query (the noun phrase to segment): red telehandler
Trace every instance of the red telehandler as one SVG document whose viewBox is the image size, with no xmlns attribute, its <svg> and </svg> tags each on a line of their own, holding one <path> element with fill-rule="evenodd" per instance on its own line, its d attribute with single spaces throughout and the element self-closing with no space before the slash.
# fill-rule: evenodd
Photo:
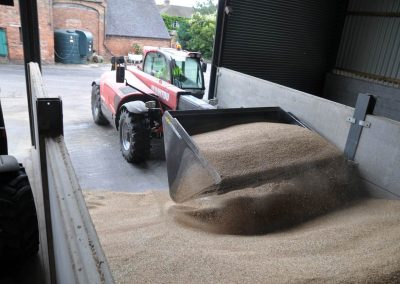
<svg viewBox="0 0 400 284">
<path fill-rule="evenodd" d="M 162 138 L 162 118 L 164 111 L 170 110 L 209 109 L 214 107 L 201 100 L 205 91 L 203 71 L 206 72 L 207 65 L 201 61 L 201 53 L 195 52 L 180 51 L 170 48 L 158 48 L 146 47 L 144 53 L 144 58 L 142 66 L 126 66 L 123 57 L 113 57 L 112 62 L 112 70 L 103 74 L 100 79 L 92 82 L 92 88 L 91 105 L 93 118 L 95 123 L 101 125 L 111 124 L 119 131 L 121 152 L 123 156 L 128 162 L 139 163 L 147 159 L 150 153 L 150 142 L 152 138 Z"/>
</svg>

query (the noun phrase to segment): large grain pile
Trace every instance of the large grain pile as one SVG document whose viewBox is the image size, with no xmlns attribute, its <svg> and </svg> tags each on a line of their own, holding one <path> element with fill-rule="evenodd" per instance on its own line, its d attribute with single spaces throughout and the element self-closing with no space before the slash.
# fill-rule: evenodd
<svg viewBox="0 0 400 284">
<path fill-rule="evenodd" d="M 97 192 L 87 192 L 86 197 L 90 212 L 113 274 L 117 283 L 310 283 L 400 283 L 400 201 L 364 200 L 348 208 L 328 214 L 304 223 L 289 230 L 255 236 L 246 236 L 214 234 L 201 230 L 184 227 L 173 220 L 168 212 L 174 204 L 166 192 L 126 193 Z"/>
<path fill-rule="evenodd" d="M 362 199 L 350 167 L 337 149 L 315 133 L 297 126 L 268 123 L 255 123 L 247 125 L 240 125 L 217 131 L 194 136 L 201 152 L 221 175 L 221 188 L 224 194 L 206 196 L 180 204 L 174 204 L 165 192 L 150 192 L 137 194 L 100 192 L 85 193 L 90 212 L 117 283 L 274 283 L 343 282 L 400 283 L 400 201 Z"/>
<path fill-rule="evenodd" d="M 249 185 L 259 183 L 274 176 L 285 174 L 296 175 L 310 167 L 323 166 L 336 159 L 342 159 L 342 155 L 334 146 L 317 134 L 305 128 L 295 125 L 276 123 L 259 122 L 232 126 L 220 130 L 203 133 L 192 137 L 205 157 L 216 169 L 220 173 L 224 184 L 229 183 L 229 188 L 244 184 Z"/>
</svg>

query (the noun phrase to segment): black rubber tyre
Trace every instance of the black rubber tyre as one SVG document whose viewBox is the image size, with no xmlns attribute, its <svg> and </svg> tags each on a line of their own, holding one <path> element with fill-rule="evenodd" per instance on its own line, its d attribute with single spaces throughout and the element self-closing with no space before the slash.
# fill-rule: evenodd
<svg viewBox="0 0 400 284">
<path fill-rule="evenodd" d="M 23 168 L 18 171 L 13 173 L 0 174 L 0 271 L 9 269 L 13 270 L 30 257 L 34 255 L 38 252 L 39 244 L 39 238 L 37 216 L 33 197 L 28 178 Z"/>
<path fill-rule="evenodd" d="M 91 100 L 91 107 L 93 119 L 96 124 L 101 125 L 108 125 L 109 123 L 102 112 L 101 107 L 100 90 L 100 86 L 96 84 L 95 83 L 92 87 Z"/>
<path fill-rule="evenodd" d="M 124 110 L 123 110 L 120 116 L 119 124 L 120 142 L 121 151 L 123 156 L 128 162 L 133 163 L 139 163 L 145 161 L 149 157 L 150 151 L 150 136 L 149 121 L 144 114 L 132 114 Z"/>
</svg>

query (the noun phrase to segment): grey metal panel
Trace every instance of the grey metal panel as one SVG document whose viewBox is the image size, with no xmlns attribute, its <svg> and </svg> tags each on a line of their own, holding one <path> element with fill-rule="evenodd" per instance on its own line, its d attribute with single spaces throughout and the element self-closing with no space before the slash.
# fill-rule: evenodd
<svg viewBox="0 0 400 284">
<path fill-rule="evenodd" d="M 327 1 L 305 0 L 282 1 L 232 0 L 227 3 L 232 12 L 228 14 L 223 36 L 223 50 L 220 66 L 241 72 L 300 90 L 317 94 L 321 94 L 325 73 L 333 66 L 345 12 L 346 1 Z"/>
<path fill-rule="evenodd" d="M 78 180 L 73 169 L 71 161 L 62 135 L 55 138 L 46 136 L 39 128 L 37 109 L 33 107 L 36 143 L 35 158 L 36 163 L 33 167 L 38 171 L 40 184 L 35 184 L 36 188 L 35 200 L 38 212 L 41 243 L 41 247 L 44 251 L 44 266 L 46 273 L 46 283 L 114 283 L 109 266 L 88 211 Z M 37 98 L 47 98 L 38 64 L 30 62 L 28 66 L 30 83 L 32 88 L 32 101 L 36 102 Z"/>
<path fill-rule="evenodd" d="M 373 113 L 374 115 L 383 116 L 395 120 L 400 121 L 400 89 L 397 87 L 383 85 L 375 82 L 363 80 L 356 77 L 352 78 L 349 74 L 345 76 L 338 74 L 333 74 L 331 73 L 326 76 L 324 93 L 326 98 L 349 106 L 354 107 L 359 93 L 369 93 L 376 97 L 376 104 Z"/>
<path fill-rule="evenodd" d="M 344 149 L 350 123 L 346 122 L 346 118 L 353 115 L 354 109 L 337 103 L 289 88 L 224 68 L 218 68 L 219 75 L 216 88 L 220 107 L 224 108 L 245 107 L 263 107 L 279 105 L 283 109 L 292 113 L 340 149 Z M 361 135 L 355 160 L 359 165 L 360 176 L 366 181 L 366 188 L 376 196 L 384 196 L 390 198 L 400 198 L 400 122 L 373 115 L 367 115 L 366 120 L 371 123 L 371 127 L 364 129 Z M 243 96 L 247 92 L 252 96 Z"/>
<path fill-rule="evenodd" d="M 350 124 L 346 122 L 346 118 L 353 115 L 354 108 L 349 107 L 290 88 L 238 72 L 224 68 L 218 68 L 219 74 L 217 84 L 217 90 L 218 108 L 239 108 L 279 106 L 286 111 L 292 113 L 311 128 L 342 150 L 344 149 Z M 252 95 L 246 96 L 242 95 L 246 92 Z"/>
<path fill-rule="evenodd" d="M 400 82 L 400 1 L 396 0 L 374 1 L 376 0 L 350 0 L 342 37 L 336 62 L 336 68 L 340 70 L 347 70 L 379 81 L 396 83 Z"/>
<path fill-rule="evenodd" d="M 53 223 L 52 223 L 56 273 L 56 282 L 61 284 L 64 283 L 114 283 L 107 260 L 103 251 L 93 224 L 91 219 L 80 187 L 76 176 L 64 141 L 62 135 L 58 138 L 46 138 L 46 148 L 50 195 L 50 204 Z"/>
<path fill-rule="evenodd" d="M 202 100 L 190 95 L 181 95 L 179 98 L 178 106 L 178 110 L 186 110 L 205 109 L 213 109 L 217 108 L 213 106 Z"/>
</svg>

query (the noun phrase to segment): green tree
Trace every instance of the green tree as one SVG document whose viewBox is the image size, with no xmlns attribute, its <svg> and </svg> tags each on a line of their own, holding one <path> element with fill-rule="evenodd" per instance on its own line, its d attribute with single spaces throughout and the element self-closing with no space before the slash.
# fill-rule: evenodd
<svg viewBox="0 0 400 284">
<path fill-rule="evenodd" d="M 200 0 L 198 1 L 197 1 L 194 7 L 194 11 L 202 15 L 211 15 L 217 12 L 217 5 L 212 2 L 214 1 L 210 0 Z"/>
<path fill-rule="evenodd" d="M 216 22 L 217 5 L 213 4 L 213 0 L 199 0 L 194 7 L 194 13 L 190 19 L 163 14 L 161 15 L 167 28 L 169 31 L 176 30 L 177 34 L 177 40 L 183 48 L 181 49 L 196 51 L 200 51 L 204 57 L 208 59 L 211 58 L 214 41 Z"/>
<path fill-rule="evenodd" d="M 186 50 L 189 49 L 188 43 L 191 39 L 192 38 L 192 34 L 190 32 L 190 26 L 188 18 L 187 21 L 185 21 L 181 22 L 177 30 L 177 39 L 180 44 L 181 44 L 182 48 L 182 49 Z"/>
<path fill-rule="evenodd" d="M 177 40 L 181 45 L 183 49 L 187 49 L 188 47 L 187 42 L 191 39 L 191 35 L 189 32 L 190 25 L 189 22 L 190 19 L 182 17 L 175 16 L 171 16 L 164 14 L 161 15 L 167 28 L 170 32 L 175 30 L 177 34 Z"/>
<path fill-rule="evenodd" d="M 181 23 L 187 23 L 188 21 L 188 19 L 183 17 L 175 16 L 170 16 L 165 14 L 161 14 L 162 17 L 165 24 L 165 25 L 169 31 L 176 30 L 177 30 Z"/>
<path fill-rule="evenodd" d="M 209 59 L 212 55 L 213 46 L 215 34 L 216 22 L 216 17 L 215 13 L 210 15 L 202 15 L 199 13 L 195 13 L 192 17 L 190 23 L 189 34 L 191 35 L 191 39 L 188 42 L 188 49 L 195 51 L 200 51 L 205 58 Z"/>
</svg>

